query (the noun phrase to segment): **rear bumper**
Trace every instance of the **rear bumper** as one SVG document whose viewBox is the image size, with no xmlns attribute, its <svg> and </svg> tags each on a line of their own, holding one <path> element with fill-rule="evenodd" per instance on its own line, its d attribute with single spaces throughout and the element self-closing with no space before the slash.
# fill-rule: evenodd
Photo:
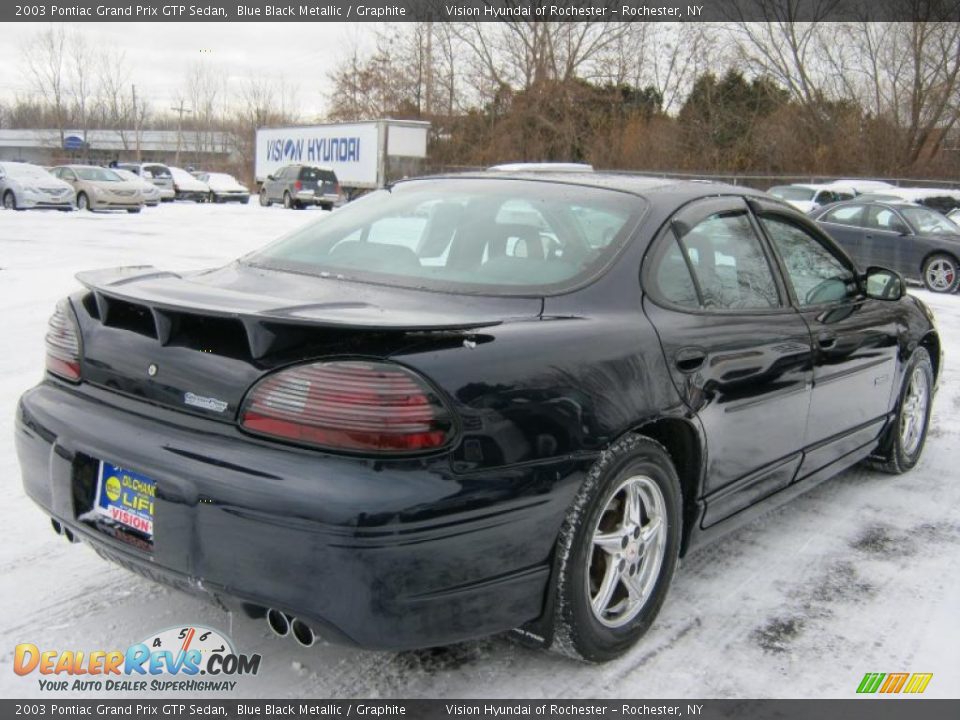
<svg viewBox="0 0 960 720">
<path fill-rule="evenodd" d="M 374 462 L 285 447 L 247 437 L 232 425 L 185 416 L 91 388 L 76 389 L 50 379 L 24 394 L 18 406 L 15 435 L 25 491 L 41 508 L 106 557 L 154 579 L 256 614 L 271 606 L 306 620 L 326 639 L 372 648 L 401 649 L 439 645 L 509 630 L 541 615 L 552 555 L 562 518 L 591 461 L 568 459 L 481 474 L 453 475 L 445 459 Z M 79 518 L 92 501 L 89 480 L 99 458 L 148 474 L 157 484 L 152 552 L 135 548 Z"/>
</svg>

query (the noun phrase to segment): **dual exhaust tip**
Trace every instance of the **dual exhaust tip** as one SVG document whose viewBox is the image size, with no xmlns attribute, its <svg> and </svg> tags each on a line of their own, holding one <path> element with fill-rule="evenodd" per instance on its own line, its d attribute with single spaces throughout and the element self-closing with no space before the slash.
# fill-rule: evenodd
<svg viewBox="0 0 960 720">
<path fill-rule="evenodd" d="M 79 543 L 80 541 L 73 533 L 70 529 L 63 525 L 55 519 L 51 518 L 51 524 L 55 533 L 64 537 L 71 543 Z"/>
<path fill-rule="evenodd" d="M 266 619 L 269 628 L 277 637 L 286 637 L 291 634 L 294 640 L 303 647 L 310 648 L 317 640 L 317 636 L 311 627 L 299 618 L 292 617 L 276 609 L 271 608 L 267 610 Z"/>
</svg>

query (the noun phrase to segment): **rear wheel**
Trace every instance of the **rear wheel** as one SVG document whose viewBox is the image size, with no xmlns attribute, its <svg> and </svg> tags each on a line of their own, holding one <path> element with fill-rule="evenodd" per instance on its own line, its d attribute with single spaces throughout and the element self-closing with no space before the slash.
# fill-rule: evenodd
<svg viewBox="0 0 960 720">
<path fill-rule="evenodd" d="M 14 210 L 18 209 L 14 193 L 9 189 L 3 196 L 3 207 L 6 209 Z"/>
<path fill-rule="evenodd" d="M 283 199 L 283 204 L 284 208 L 288 209 L 292 209 L 294 205 L 293 206 L 293 201 L 291 196 L 289 192 L 284 192 Z"/>
<path fill-rule="evenodd" d="M 141 208 L 128 208 L 127 211 L 130 214 L 136 214 L 141 212 Z"/>
<path fill-rule="evenodd" d="M 919 460 L 923 450 L 928 429 L 934 380 L 932 365 L 926 348 L 917 347 L 906 368 L 895 417 L 886 431 L 877 453 L 869 459 L 872 465 L 890 474 L 901 474 L 913 468 Z"/>
<path fill-rule="evenodd" d="M 681 493 L 678 477 L 667 452 L 660 444 L 640 436 L 629 436 L 617 442 L 594 466 L 572 505 L 560 532 L 553 588 L 556 609 L 553 632 L 553 648 L 574 657 L 595 662 L 611 660 L 629 650 L 649 628 L 662 606 L 676 567 L 681 535 Z"/>
<path fill-rule="evenodd" d="M 77 208 L 80 210 L 91 210 L 88 198 L 86 194 L 82 192 L 77 195 Z"/>
<path fill-rule="evenodd" d="M 924 264 L 922 271 L 923 280 L 925 285 L 930 291 L 940 293 L 951 293 L 955 291 L 960 283 L 960 274 L 958 274 L 958 262 L 953 256 L 946 254 L 936 254 L 927 259 Z"/>
</svg>

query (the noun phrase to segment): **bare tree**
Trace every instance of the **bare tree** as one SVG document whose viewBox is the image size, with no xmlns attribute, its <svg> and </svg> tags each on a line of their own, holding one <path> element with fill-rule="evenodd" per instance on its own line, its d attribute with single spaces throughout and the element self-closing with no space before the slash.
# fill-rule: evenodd
<svg viewBox="0 0 960 720">
<path fill-rule="evenodd" d="M 59 134 L 60 148 L 63 147 L 68 114 L 67 99 L 67 39 L 64 25 L 51 25 L 31 39 L 25 46 L 23 55 L 30 80 L 38 97 L 51 107 Z"/>
</svg>

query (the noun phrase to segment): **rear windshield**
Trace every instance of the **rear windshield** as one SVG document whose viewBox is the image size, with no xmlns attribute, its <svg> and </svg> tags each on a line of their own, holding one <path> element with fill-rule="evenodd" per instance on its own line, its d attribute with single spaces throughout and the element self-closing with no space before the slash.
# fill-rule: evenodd
<svg viewBox="0 0 960 720">
<path fill-rule="evenodd" d="M 172 177 L 170 170 L 164 166 L 150 165 L 145 165 L 143 170 L 149 171 L 154 178 L 168 178 Z"/>
<path fill-rule="evenodd" d="M 475 178 L 413 181 L 373 193 L 301 229 L 243 260 L 252 265 L 319 275 L 338 275 L 357 280 L 405 287 L 494 294 L 524 294 L 554 290 L 580 282 L 599 272 L 625 242 L 647 204 L 637 196 L 608 190 L 549 182 Z"/>
<path fill-rule="evenodd" d="M 300 178 L 302 180 L 335 183 L 338 181 L 333 171 L 320 169 L 312 167 L 305 167 L 301 169 Z"/>
</svg>

